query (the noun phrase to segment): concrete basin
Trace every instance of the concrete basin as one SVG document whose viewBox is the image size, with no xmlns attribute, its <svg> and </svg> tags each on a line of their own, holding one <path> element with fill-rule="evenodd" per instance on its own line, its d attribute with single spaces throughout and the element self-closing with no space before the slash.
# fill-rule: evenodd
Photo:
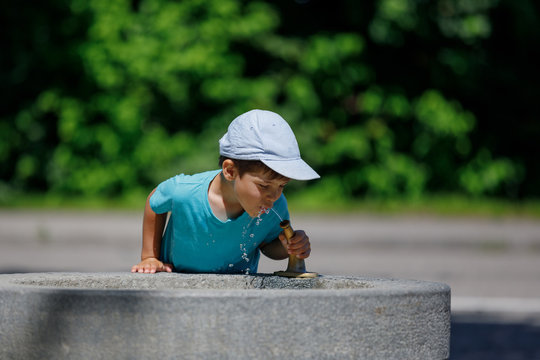
<svg viewBox="0 0 540 360">
<path fill-rule="evenodd" d="M 92 273 L 37 273 L 0 275 L 0 359 L 147 359 L 151 358 L 172 359 L 443 359 L 449 358 L 450 320 L 450 288 L 445 284 L 422 281 L 352 277 L 323 276 L 313 279 L 291 279 L 262 274 L 253 275 Z"/>
</svg>

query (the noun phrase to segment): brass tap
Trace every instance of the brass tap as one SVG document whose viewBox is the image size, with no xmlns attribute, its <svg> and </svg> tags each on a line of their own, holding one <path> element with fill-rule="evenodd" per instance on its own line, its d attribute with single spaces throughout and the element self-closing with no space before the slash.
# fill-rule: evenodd
<svg viewBox="0 0 540 360">
<path fill-rule="evenodd" d="M 289 255 L 288 264 L 288 268 L 284 271 L 278 271 L 273 274 L 284 277 L 297 278 L 314 278 L 318 276 L 318 274 L 313 272 L 306 272 L 305 264 L 304 259 L 300 259 L 294 255 Z M 285 220 L 280 223 L 280 227 L 284 230 L 284 234 L 288 241 L 294 236 L 294 232 L 290 224 L 290 220 Z"/>
</svg>

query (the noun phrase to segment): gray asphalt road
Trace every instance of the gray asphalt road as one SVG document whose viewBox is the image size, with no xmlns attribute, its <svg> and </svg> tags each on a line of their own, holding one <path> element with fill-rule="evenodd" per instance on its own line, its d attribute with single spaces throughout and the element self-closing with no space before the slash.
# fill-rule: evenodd
<svg viewBox="0 0 540 360">
<path fill-rule="evenodd" d="M 382 217 L 350 214 L 341 216 L 305 215 L 295 214 L 291 220 L 294 229 L 303 229 L 309 234 L 312 244 L 312 256 L 306 260 L 307 269 L 323 274 L 405 278 L 445 282 L 451 286 L 453 317 L 452 350 L 454 359 L 540 359 L 540 347 L 537 340 L 540 333 L 540 221 L 516 219 L 425 218 L 405 216 Z M 128 271 L 138 260 L 140 255 L 142 211 L 134 213 L 5 211 L 0 211 L 0 272 L 69 271 Z M 262 258 L 258 271 L 267 273 L 285 269 L 286 261 L 279 262 Z M 479 341 L 470 342 L 471 336 Z"/>
</svg>

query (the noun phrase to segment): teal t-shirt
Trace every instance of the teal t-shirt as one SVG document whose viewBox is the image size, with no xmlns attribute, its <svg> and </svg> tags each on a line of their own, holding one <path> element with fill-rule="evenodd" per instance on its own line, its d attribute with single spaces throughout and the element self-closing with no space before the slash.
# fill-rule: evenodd
<svg viewBox="0 0 540 360">
<path fill-rule="evenodd" d="M 208 190 L 211 182 L 221 171 L 215 170 L 193 175 L 180 174 L 159 184 L 149 201 L 153 211 L 159 214 L 170 212 L 170 217 L 161 243 L 161 260 L 174 266 L 175 271 L 205 273 L 256 273 L 260 255 L 259 244 L 268 243 L 276 239 L 282 230 L 279 225 L 280 220 L 277 214 L 283 219 L 289 219 L 286 199 L 283 195 L 275 202 L 273 208 L 253 219 L 245 212 L 235 219 L 229 219 L 224 222 L 217 218 L 211 210 L 208 198 Z"/>
</svg>

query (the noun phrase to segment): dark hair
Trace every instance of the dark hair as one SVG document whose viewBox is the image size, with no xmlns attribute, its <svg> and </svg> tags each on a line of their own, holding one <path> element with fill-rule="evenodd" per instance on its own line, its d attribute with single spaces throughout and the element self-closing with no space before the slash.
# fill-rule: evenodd
<svg viewBox="0 0 540 360">
<path fill-rule="evenodd" d="M 288 178 L 276 172 L 259 160 L 246 160 L 234 159 L 223 156 L 219 156 L 219 166 L 222 167 L 224 160 L 232 160 L 236 167 L 241 178 L 245 173 L 251 173 L 261 171 L 266 175 L 272 180 L 277 179 L 288 179 Z"/>
</svg>

